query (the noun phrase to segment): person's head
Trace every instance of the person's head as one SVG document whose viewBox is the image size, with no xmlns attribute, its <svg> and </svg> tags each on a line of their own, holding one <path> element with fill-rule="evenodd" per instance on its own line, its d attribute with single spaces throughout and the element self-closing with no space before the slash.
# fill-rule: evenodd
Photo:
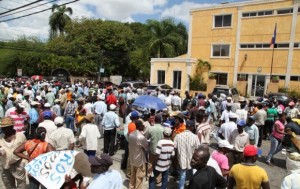
<svg viewBox="0 0 300 189">
<path fill-rule="evenodd" d="M 78 106 L 82 107 L 84 104 L 85 99 L 82 97 L 80 97 L 77 102 Z"/>
<path fill-rule="evenodd" d="M 45 103 L 44 106 L 45 109 L 50 109 L 51 107 L 50 103 Z"/>
<path fill-rule="evenodd" d="M 191 162 L 191 166 L 193 169 L 197 169 L 198 170 L 206 166 L 207 163 L 210 157 L 210 155 L 209 151 L 200 147 L 201 148 L 198 148 L 194 151 Z"/>
<path fill-rule="evenodd" d="M 172 135 L 172 129 L 169 127 L 164 127 L 164 129 L 163 134 L 165 138 L 170 138 Z"/>
<path fill-rule="evenodd" d="M 110 111 L 115 111 L 116 109 L 116 105 L 112 104 L 109 106 Z"/>
<path fill-rule="evenodd" d="M 254 124 L 255 123 L 255 119 L 254 116 L 249 116 L 248 119 L 248 123 L 250 126 Z"/>
<path fill-rule="evenodd" d="M 142 131 L 144 130 L 144 125 L 142 121 L 138 120 L 135 121 L 136 128 L 137 130 Z"/>
<path fill-rule="evenodd" d="M 88 123 L 92 123 L 94 118 L 94 114 L 89 114 L 84 117 L 86 122 Z"/>
<path fill-rule="evenodd" d="M 95 174 L 98 174 L 105 173 L 113 163 L 113 161 L 111 157 L 107 154 L 103 153 L 101 155 L 97 155 L 93 157 L 89 157 L 89 161 L 91 165 L 91 172 Z"/>
<path fill-rule="evenodd" d="M 70 100 L 71 103 L 73 104 L 75 101 L 75 97 L 72 96 Z"/>
<path fill-rule="evenodd" d="M 286 117 L 286 122 L 288 123 L 292 122 L 292 121 L 291 117 Z"/>
<path fill-rule="evenodd" d="M 13 127 L 14 125 L 14 120 L 10 117 L 6 117 L 2 118 L 1 122 L 0 127 L 5 136 L 10 136 L 14 134 L 15 134 L 16 131 L 15 131 Z"/>
<path fill-rule="evenodd" d="M 259 152 L 257 148 L 253 145 L 248 145 L 244 147 L 244 148 L 243 154 L 245 162 L 254 163 L 255 163 L 257 159 L 257 155 L 259 155 Z"/>
<path fill-rule="evenodd" d="M 195 121 L 193 120 L 187 120 L 186 123 L 186 129 L 191 131 L 192 133 L 195 129 Z"/>
<path fill-rule="evenodd" d="M 155 114 L 155 119 L 154 120 L 156 124 L 161 124 L 162 123 L 162 119 L 161 115 L 157 114 L 156 116 Z"/>
<path fill-rule="evenodd" d="M 54 120 L 55 125 L 58 127 L 59 127 L 63 126 L 64 122 L 64 121 L 63 117 L 56 117 Z"/>
<path fill-rule="evenodd" d="M 35 132 L 35 139 L 40 139 L 38 140 L 44 141 L 46 136 L 46 129 L 43 127 L 38 127 Z"/>
<path fill-rule="evenodd" d="M 135 110 L 134 109 L 131 113 L 130 118 L 132 121 L 140 119 L 139 118 L 139 113 Z M 149 116 L 150 116 L 150 115 L 149 114 Z"/>
<path fill-rule="evenodd" d="M 167 120 L 169 117 L 169 113 L 167 111 L 163 111 L 162 114 L 162 120 L 163 122 Z"/>
<path fill-rule="evenodd" d="M 219 151 L 223 152 L 223 154 L 225 154 L 229 153 L 232 148 L 233 150 L 233 145 L 232 145 L 226 140 L 220 140 L 218 143 L 218 147 Z"/>
<path fill-rule="evenodd" d="M 227 103 L 226 106 L 226 110 L 229 111 L 232 109 L 230 108 L 234 105 L 231 103 Z"/>
<path fill-rule="evenodd" d="M 291 102 L 289 102 L 288 106 L 292 109 L 293 109 L 295 104 L 292 100 Z"/>
<path fill-rule="evenodd" d="M 175 126 L 179 126 L 180 125 L 184 122 L 183 115 L 179 113 L 180 114 L 178 114 L 172 117 L 176 118 L 175 119 Z"/>
<path fill-rule="evenodd" d="M 259 110 L 263 108 L 263 103 L 258 103 L 257 107 Z"/>
<path fill-rule="evenodd" d="M 35 108 L 39 108 L 37 107 L 41 104 L 40 103 L 36 101 L 32 101 L 31 103 L 31 107 L 37 109 Z"/>
<path fill-rule="evenodd" d="M 286 118 L 286 117 L 285 113 L 281 113 L 283 114 L 278 114 L 278 118 L 281 123 L 285 124 Z"/>
<path fill-rule="evenodd" d="M 230 121 L 235 122 L 237 121 L 238 115 L 234 113 L 231 112 L 231 114 L 230 112 L 228 116 Z"/>
<path fill-rule="evenodd" d="M 237 128 L 239 133 L 241 134 L 243 132 L 245 125 L 246 127 L 246 122 L 243 120 L 239 120 L 237 123 Z"/>
<path fill-rule="evenodd" d="M 226 99 L 227 103 L 232 103 L 232 97 L 228 96 Z"/>
<path fill-rule="evenodd" d="M 17 103 L 16 106 L 16 111 L 19 115 L 20 114 L 24 111 L 25 105 L 22 103 Z"/>
<path fill-rule="evenodd" d="M 27 100 L 27 102 L 30 96 L 30 94 L 26 92 L 25 91 L 24 98 Z"/>
</svg>

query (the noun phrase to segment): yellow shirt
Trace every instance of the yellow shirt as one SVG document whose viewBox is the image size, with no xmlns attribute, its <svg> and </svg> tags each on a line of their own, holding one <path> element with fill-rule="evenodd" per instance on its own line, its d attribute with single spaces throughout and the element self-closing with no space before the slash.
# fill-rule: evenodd
<svg viewBox="0 0 300 189">
<path fill-rule="evenodd" d="M 299 125 L 300 125 L 300 119 L 298 119 L 295 118 L 291 120 L 295 122 Z"/>
<path fill-rule="evenodd" d="M 261 188 L 261 183 L 263 182 L 267 182 L 269 181 L 268 176 L 265 170 L 257 165 L 249 166 L 241 164 L 236 164 L 231 168 L 229 176 L 234 178 L 236 182 L 236 189 L 256 189 Z"/>
</svg>

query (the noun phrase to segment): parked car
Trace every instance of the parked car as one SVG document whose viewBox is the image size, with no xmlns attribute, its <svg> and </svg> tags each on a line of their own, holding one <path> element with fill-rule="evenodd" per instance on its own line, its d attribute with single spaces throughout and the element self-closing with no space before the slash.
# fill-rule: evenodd
<svg viewBox="0 0 300 189">
<path fill-rule="evenodd" d="M 147 85 L 147 89 L 146 91 L 148 94 L 153 92 L 157 90 L 158 89 L 161 91 L 167 92 L 171 92 L 172 90 L 177 91 L 177 89 L 174 89 L 170 86 L 166 84 L 152 84 L 148 86 Z"/>
<path fill-rule="evenodd" d="M 269 100 L 271 98 L 276 98 L 277 101 L 281 101 L 284 106 L 287 106 L 290 100 L 290 98 L 287 94 L 283 93 L 269 93 L 268 96 Z"/>
<path fill-rule="evenodd" d="M 238 100 L 239 96 L 239 93 L 237 89 L 235 88 L 231 88 L 227 85 L 217 85 L 214 89 L 212 93 L 213 95 L 217 95 L 222 93 L 226 95 L 227 96 L 232 96 L 233 101 L 234 100 Z"/>
<path fill-rule="evenodd" d="M 143 82 L 129 81 L 131 82 L 122 82 L 119 86 L 120 89 L 123 89 L 129 87 L 132 89 L 136 89 L 139 88 L 144 89 L 148 86 Z"/>
</svg>

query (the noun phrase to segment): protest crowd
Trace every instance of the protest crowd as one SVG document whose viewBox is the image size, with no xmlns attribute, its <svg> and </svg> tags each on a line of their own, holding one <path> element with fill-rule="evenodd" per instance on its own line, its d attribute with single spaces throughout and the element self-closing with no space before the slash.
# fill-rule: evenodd
<svg viewBox="0 0 300 189">
<path fill-rule="evenodd" d="M 223 188 L 252 189 L 262 188 L 266 189 L 270 188 L 268 173 L 262 168 L 255 164 L 261 153 L 260 147 L 266 140 L 270 140 L 269 152 L 264 162 L 272 167 L 275 163 L 273 157 L 284 149 L 286 151 L 290 172 L 283 180 L 281 188 L 296 188 L 300 186 L 300 153 L 300 125 L 300 102 L 296 99 L 291 99 L 288 104 L 284 104 L 276 99 L 265 96 L 258 101 L 254 101 L 241 97 L 235 99 L 224 94 L 215 95 L 191 94 L 186 90 L 184 98 L 176 91 L 156 91 L 149 93 L 140 88 L 136 89 L 126 88 L 119 89 L 111 86 L 99 88 L 96 83 L 89 81 L 57 86 L 52 81 L 33 81 L 19 82 L 12 79 L 3 79 L 0 86 L 0 115 L 1 119 L 0 152 L 2 168 L 1 176 L 5 187 L 23 189 L 27 187 L 25 178 L 28 178 L 30 189 L 49 188 L 57 180 L 55 171 L 63 176 L 53 188 L 61 188 L 116 189 L 123 188 L 123 180 L 119 171 L 110 168 L 113 163 L 112 158 L 120 147 L 125 150 L 120 167 L 126 173 L 130 189 L 142 189 L 146 187 L 145 181 L 148 181 L 147 188 L 154 189 L 159 185 L 161 189 L 168 189 L 170 176 L 176 178 L 176 188 L 203 189 Z M 65 169 L 59 162 L 55 169 L 48 161 L 56 161 L 60 157 L 68 158 L 62 161 L 71 166 L 69 174 L 64 174 Z M 213 141 L 218 144 L 211 154 L 209 148 Z M 98 143 L 99 139 L 105 142 L 102 150 Z M 49 178 L 54 180 L 48 183 Z"/>
</svg>

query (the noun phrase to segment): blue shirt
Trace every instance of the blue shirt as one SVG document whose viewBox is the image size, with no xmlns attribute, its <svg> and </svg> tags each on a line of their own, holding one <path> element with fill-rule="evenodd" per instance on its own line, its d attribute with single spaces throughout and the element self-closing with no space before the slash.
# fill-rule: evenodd
<svg viewBox="0 0 300 189">
<path fill-rule="evenodd" d="M 107 111 L 109 112 L 105 113 L 102 121 L 102 124 L 104 128 L 104 130 L 111 130 L 115 128 L 120 126 L 119 118 L 117 114 L 116 113 L 112 111 Z"/>
<path fill-rule="evenodd" d="M 94 180 L 91 183 L 87 188 L 88 189 L 109 189 L 122 189 L 123 187 L 123 182 L 121 174 L 118 171 L 114 170 L 109 170 L 106 172 L 101 174 L 97 174 L 94 176 Z"/>
<path fill-rule="evenodd" d="M 36 109 L 35 108 L 31 108 L 31 110 L 29 112 L 30 122 L 28 123 L 32 124 L 37 123 L 37 121 L 39 117 L 39 115 Z"/>
</svg>

